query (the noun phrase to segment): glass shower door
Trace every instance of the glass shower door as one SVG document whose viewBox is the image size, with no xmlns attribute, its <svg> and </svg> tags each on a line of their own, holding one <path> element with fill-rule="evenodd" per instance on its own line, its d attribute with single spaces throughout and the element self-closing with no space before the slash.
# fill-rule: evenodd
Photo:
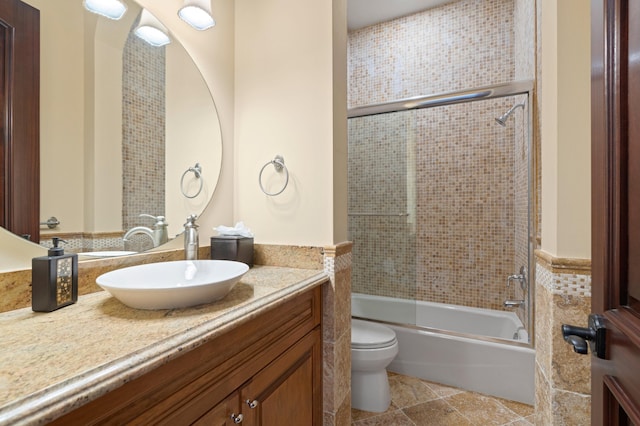
<svg viewBox="0 0 640 426">
<path fill-rule="evenodd" d="M 354 316 L 404 324 L 415 324 L 416 276 L 416 263 L 415 248 L 416 244 L 415 131 L 415 111 L 406 111 L 393 113 L 348 119 L 349 155 L 348 175 L 349 239 L 353 241 L 352 298 L 352 312 Z"/>
<path fill-rule="evenodd" d="M 352 312 L 354 316 L 395 323 L 437 328 L 426 306 L 435 303 L 447 310 L 452 306 L 516 313 L 514 329 L 530 331 L 531 296 L 528 291 L 533 246 L 531 160 L 527 95 L 520 94 L 399 112 L 394 112 L 351 118 L 348 122 L 348 151 L 349 239 L 353 241 L 352 284 Z M 473 334 L 512 340 L 514 332 L 510 331 L 508 336 L 477 332 Z M 510 110 L 517 111 L 503 121 L 497 120 Z M 523 270 L 527 280 L 510 279 L 518 276 Z M 528 341 L 527 332 L 516 340 Z M 504 302 L 523 302 L 509 307 Z M 474 311 L 479 314 L 494 314 Z"/>
</svg>

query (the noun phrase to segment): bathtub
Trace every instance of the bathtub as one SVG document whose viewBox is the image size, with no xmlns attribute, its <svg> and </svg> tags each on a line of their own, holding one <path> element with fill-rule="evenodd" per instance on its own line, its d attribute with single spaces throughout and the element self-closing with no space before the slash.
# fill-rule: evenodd
<svg viewBox="0 0 640 426">
<path fill-rule="evenodd" d="M 354 293 L 352 297 L 352 316 L 387 323 L 396 333 L 399 345 L 399 353 L 389 367 L 390 371 L 439 383 L 533 405 L 534 401 L 534 373 L 535 351 L 527 345 L 528 336 L 521 322 L 513 312 L 506 312 L 392 298 Z"/>
</svg>

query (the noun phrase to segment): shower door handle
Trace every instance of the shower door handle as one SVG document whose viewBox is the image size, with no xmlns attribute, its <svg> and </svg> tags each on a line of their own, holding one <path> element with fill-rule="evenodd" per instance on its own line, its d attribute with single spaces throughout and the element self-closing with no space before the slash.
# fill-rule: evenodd
<svg viewBox="0 0 640 426">
<path fill-rule="evenodd" d="M 592 313 L 589 317 L 589 324 L 587 328 L 564 324 L 562 326 L 562 334 L 565 341 L 572 345 L 576 353 L 584 354 L 588 354 L 588 347 L 590 347 L 592 354 L 602 359 L 605 359 L 606 353 L 606 328 L 604 324 L 604 317 Z"/>
</svg>

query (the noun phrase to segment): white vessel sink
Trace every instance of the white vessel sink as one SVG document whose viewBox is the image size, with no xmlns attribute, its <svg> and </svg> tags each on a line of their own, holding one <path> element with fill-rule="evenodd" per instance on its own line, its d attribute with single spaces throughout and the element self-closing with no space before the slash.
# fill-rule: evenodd
<svg viewBox="0 0 640 426">
<path fill-rule="evenodd" d="M 247 265 L 240 262 L 221 260 L 187 260 L 139 265 L 116 270 L 100 275 L 96 280 L 97 284 L 124 304 L 137 309 L 166 309 L 183 308 L 211 302 L 225 297 L 233 287 L 249 269 Z"/>
</svg>

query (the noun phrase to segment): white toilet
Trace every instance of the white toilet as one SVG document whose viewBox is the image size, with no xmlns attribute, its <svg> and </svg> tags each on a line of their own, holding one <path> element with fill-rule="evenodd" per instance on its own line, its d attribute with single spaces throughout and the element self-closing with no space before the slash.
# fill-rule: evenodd
<svg viewBox="0 0 640 426">
<path fill-rule="evenodd" d="M 352 319 L 351 342 L 351 393 L 352 408 L 373 412 L 385 412 L 389 406 L 391 399 L 386 368 L 398 353 L 398 344 L 395 333 L 391 328 L 380 324 Z"/>
</svg>

